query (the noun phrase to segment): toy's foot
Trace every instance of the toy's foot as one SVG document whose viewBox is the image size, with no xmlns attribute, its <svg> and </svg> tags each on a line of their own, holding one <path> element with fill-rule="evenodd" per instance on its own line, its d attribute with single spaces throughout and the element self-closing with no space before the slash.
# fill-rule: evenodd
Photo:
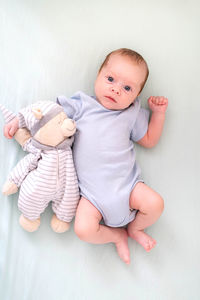
<svg viewBox="0 0 200 300">
<path fill-rule="evenodd" d="M 29 232 L 33 232 L 37 230 L 40 225 L 40 218 L 33 221 L 30 220 L 26 218 L 22 215 L 21 214 L 19 221 L 20 224 L 25 230 Z"/>
<path fill-rule="evenodd" d="M 66 222 L 63 221 L 58 219 L 56 215 L 54 214 L 51 221 L 51 226 L 54 232 L 58 233 L 62 233 L 66 232 L 69 228 L 70 227 L 70 223 Z"/>
<path fill-rule="evenodd" d="M 15 193 L 19 190 L 18 189 L 17 185 L 13 182 L 8 180 L 8 182 L 7 180 L 3 187 L 2 192 L 4 195 L 10 195 Z"/>
</svg>

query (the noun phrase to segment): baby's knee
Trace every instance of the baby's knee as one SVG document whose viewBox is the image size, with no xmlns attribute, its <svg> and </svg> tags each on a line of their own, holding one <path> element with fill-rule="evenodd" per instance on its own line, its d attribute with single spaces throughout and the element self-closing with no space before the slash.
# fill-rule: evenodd
<svg viewBox="0 0 200 300">
<path fill-rule="evenodd" d="M 158 194 L 156 194 L 156 195 L 152 201 L 152 206 L 153 210 L 159 214 L 163 214 L 162 213 L 164 209 L 164 201 L 162 197 Z"/>
<path fill-rule="evenodd" d="M 75 219 L 74 228 L 74 230 L 77 236 L 82 240 L 84 240 L 84 236 L 85 237 L 87 232 L 87 228 L 85 228 L 85 226 Z"/>
<path fill-rule="evenodd" d="M 89 241 L 90 237 L 95 234 L 95 227 L 91 224 L 85 220 L 79 220 L 75 219 L 74 228 L 74 230 L 76 234 L 81 240 L 85 241 Z"/>
</svg>

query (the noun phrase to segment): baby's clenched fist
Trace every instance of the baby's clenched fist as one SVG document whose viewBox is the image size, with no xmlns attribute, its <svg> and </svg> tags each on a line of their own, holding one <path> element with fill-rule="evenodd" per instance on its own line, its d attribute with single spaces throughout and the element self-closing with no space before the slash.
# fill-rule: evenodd
<svg viewBox="0 0 200 300">
<path fill-rule="evenodd" d="M 168 99 L 162 96 L 152 96 L 148 99 L 148 103 L 149 107 L 152 111 L 152 112 L 156 112 L 165 113 L 165 112 L 167 109 L 168 103 Z"/>
</svg>

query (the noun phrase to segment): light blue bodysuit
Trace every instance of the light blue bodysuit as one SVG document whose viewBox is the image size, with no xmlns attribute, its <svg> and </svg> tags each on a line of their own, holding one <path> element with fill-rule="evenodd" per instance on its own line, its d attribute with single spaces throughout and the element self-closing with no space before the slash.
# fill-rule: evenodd
<svg viewBox="0 0 200 300">
<path fill-rule="evenodd" d="M 130 194 L 137 182 L 142 181 L 139 168 L 136 162 L 135 157 L 134 145 L 133 141 L 137 141 L 144 137 L 148 127 L 149 112 L 141 107 L 139 98 L 137 98 L 131 106 L 124 110 L 110 110 L 105 108 L 97 101 L 95 97 L 90 97 L 82 92 L 78 92 L 69 99 L 63 96 L 57 97 L 57 102 L 62 105 L 67 115 L 71 118 L 75 120 L 77 128 L 73 148 L 73 154 L 76 171 L 78 176 L 80 191 L 81 195 L 90 201 L 101 213 L 106 225 L 113 227 L 125 226 L 135 218 L 136 211 L 131 211 L 129 205 Z"/>
</svg>

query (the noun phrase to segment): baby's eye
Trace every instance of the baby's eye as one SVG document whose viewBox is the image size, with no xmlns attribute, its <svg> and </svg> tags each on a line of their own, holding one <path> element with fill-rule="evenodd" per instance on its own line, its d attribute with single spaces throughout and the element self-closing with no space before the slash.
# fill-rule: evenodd
<svg viewBox="0 0 200 300">
<path fill-rule="evenodd" d="M 113 82 L 114 80 L 114 78 L 110 76 L 108 76 L 108 81 Z"/>
<path fill-rule="evenodd" d="M 131 89 L 131 87 L 130 86 L 126 86 L 123 88 L 127 91 L 130 91 Z"/>
</svg>

